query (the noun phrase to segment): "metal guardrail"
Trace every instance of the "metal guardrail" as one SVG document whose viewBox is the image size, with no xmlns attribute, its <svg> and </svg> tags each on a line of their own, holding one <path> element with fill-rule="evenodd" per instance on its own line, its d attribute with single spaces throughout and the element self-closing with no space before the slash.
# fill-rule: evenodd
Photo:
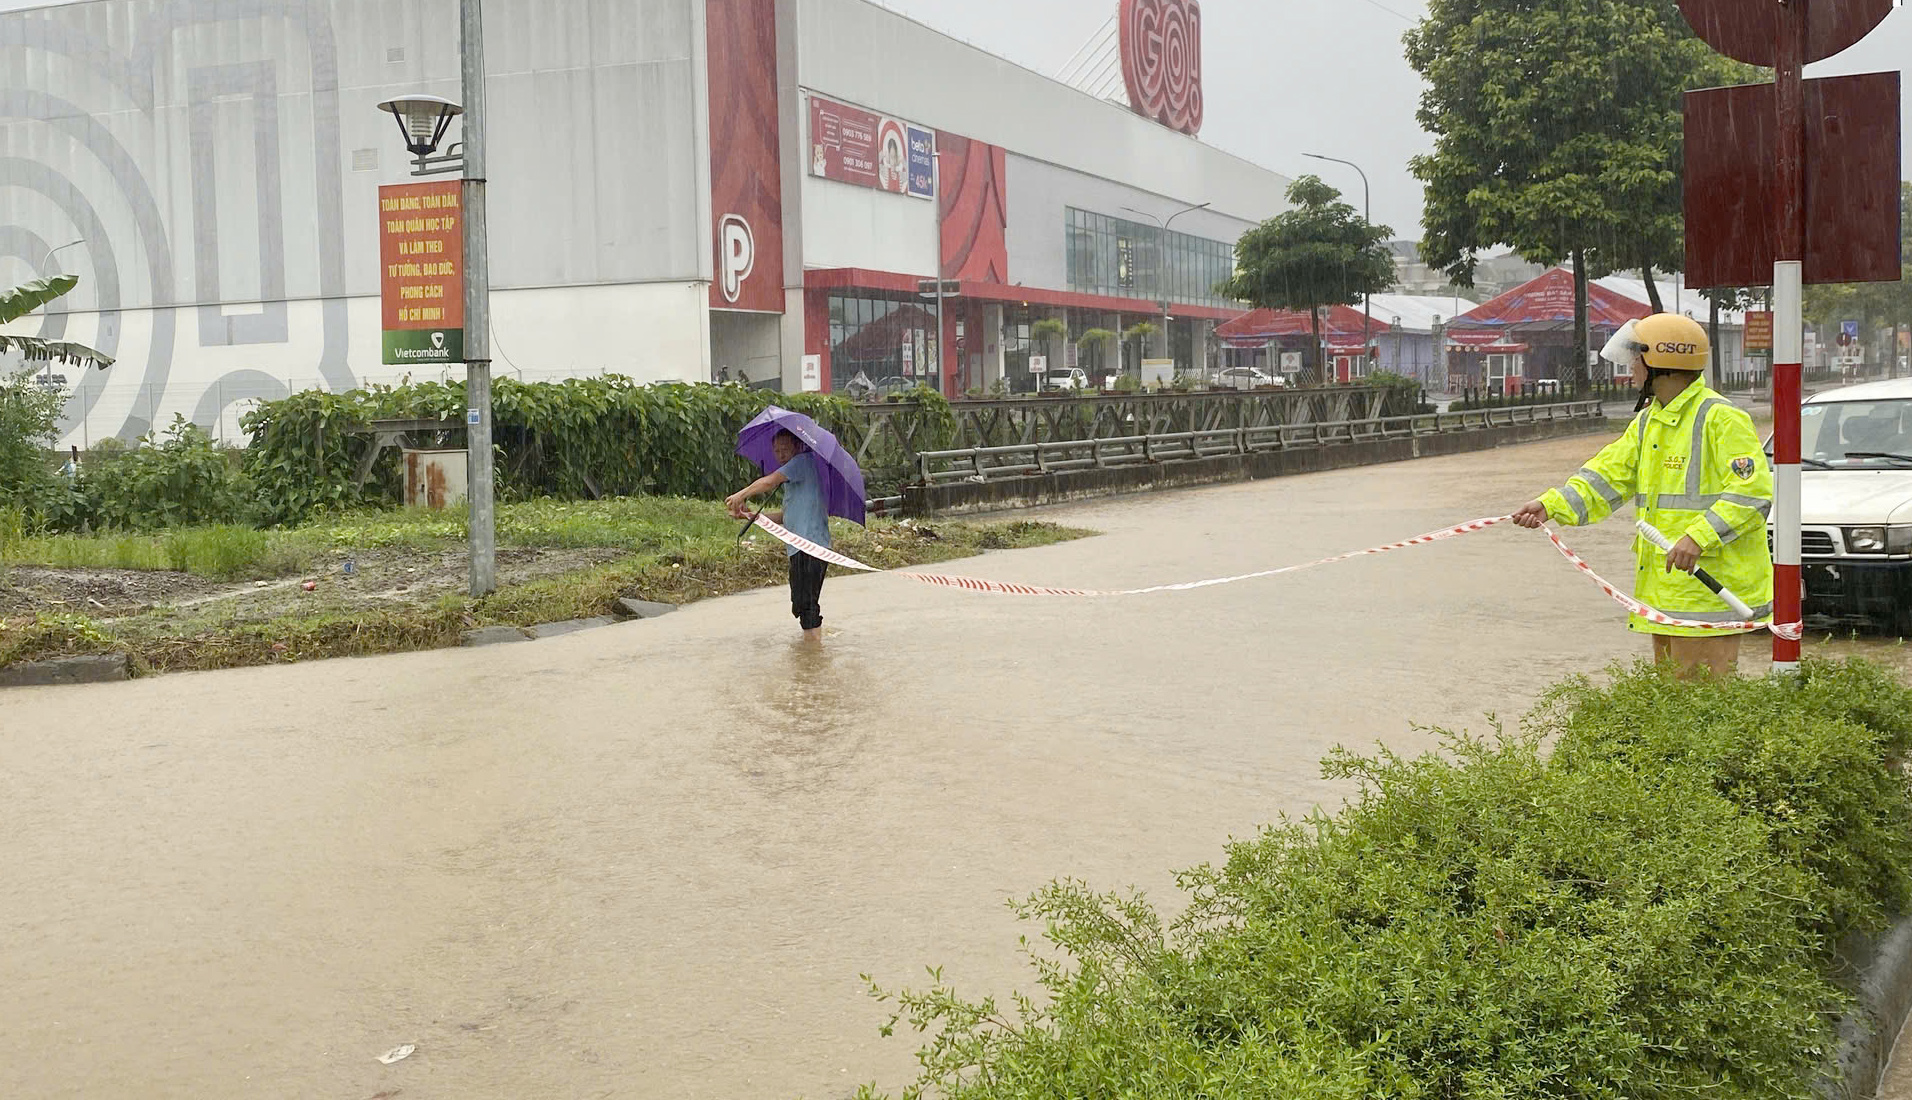
<svg viewBox="0 0 1912 1100">
<path fill-rule="evenodd" d="M 1602 419 L 1602 402 L 1585 401 L 1547 405 L 1521 406 L 1387 418 L 1211 430 L 923 452 L 918 455 L 918 474 L 923 484 L 1002 479 L 1083 470 L 1324 447 L 1561 421 Z"/>
</svg>

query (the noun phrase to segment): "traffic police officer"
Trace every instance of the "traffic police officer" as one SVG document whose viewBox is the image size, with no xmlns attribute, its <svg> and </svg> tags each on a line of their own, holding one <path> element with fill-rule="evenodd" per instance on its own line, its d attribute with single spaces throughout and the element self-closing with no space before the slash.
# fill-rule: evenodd
<svg viewBox="0 0 1912 1100">
<path fill-rule="evenodd" d="M 1636 599 L 1672 617 L 1699 622 L 1733 622 L 1743 618 L 1690 574 L 1701 567 L 1752 607 L 1762 622 L 1771 619 L 1774 574 L 1765 531 L 1773 500 L 1773 474 L 1750 416 L 1707 387 L 1701 380 L 1711 353 L 1706 330 L 1688 316 L 1660 313 L 1625 325 L 1601 354 L 1619 366 L 1630 367 L 1642 393 L 1637 416 L 1623 436 L 1602 450 L 1562 486 L 1521 507 L 1513 519 L 1523 527 L 1537 528 L 1548 522 L 1578 526 L 1600 522 L 1631 499 L 1641 517 L 1675 543 L 1664 555 L 1643 537 L 1636 536 Z M 1742 635 L 1654 624 L 1635 614 L 1629 629 L 1654 636 L 1654 660 L 1674 662 L 1689 676 L 1702 668 L 1722 677 L 1735 672 Z"/>
</svg>

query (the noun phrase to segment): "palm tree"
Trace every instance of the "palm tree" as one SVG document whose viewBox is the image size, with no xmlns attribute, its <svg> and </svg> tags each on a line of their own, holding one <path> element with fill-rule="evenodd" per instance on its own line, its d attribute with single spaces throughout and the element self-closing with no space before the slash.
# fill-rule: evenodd
<svg viewBox="0 0 1912 1100">
<path fill-rule="evenodd" d="M 113 357 L 76 342 L 47 340 L 37 337 L 0 333 L 0 353 L 17 352 L 28 361 L 56 361 L 92 365 L 103 369 L 113 364 Z M 62 275 L 27 283 L 0 293 L 0 326 L 4 326 L 66 295 L 78 285 L 78 276 Z"/>
</svg>

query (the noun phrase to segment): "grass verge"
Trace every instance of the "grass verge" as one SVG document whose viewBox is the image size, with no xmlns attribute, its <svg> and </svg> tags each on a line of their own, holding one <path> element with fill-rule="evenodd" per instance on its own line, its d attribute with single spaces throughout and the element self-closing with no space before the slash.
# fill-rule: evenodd
<svg viewBox="0 0 1912 1100">
<path fill-rule="evenodd" d="M 739 544 L 737 523 L 702 501 L 637 499 L 587 503 L 533 502 L 500 509 L 501 546 L 575 549 L 612 548 L 627 552 L 612 562 L 504 586 L 482 601 L 426 590 L 373 605 L 330 594 L 304 598 L 296 609 L 267 612 L 235 599 L 189 607 L 160 607 L 112 620 L 45 611 L 0 620 L 0 664 L 109 651 L 127 653 L 139 673 L 230 668 L 329 657 L 404 652 L 456 645 L 463 631 L 485 625 L 519 626 L 611 614 L 621 596 L 680 605 L 784 582 L 784 547 L 759 533 Z M 439 513 L 404 512 L 343 517 L 287 532 L 205 527 L 151 538 L 103 536 L 17 540 L 6 547 L 5 562 L 64 568 L 178 570 L 229 580 L 268 579 L 327 569 L 344 553 L 417 554 L 420 561 L 457 554 L 464 541 L 463 517 Z M 1041 523 L 915 525 L 873 521 L 868 529 L 839 523 L 835 543 L 846 554 L 885 569 L 943 562 L 991 550 L 1033 547 L 1082 537 L 1090 533 Z"/>
</svg>

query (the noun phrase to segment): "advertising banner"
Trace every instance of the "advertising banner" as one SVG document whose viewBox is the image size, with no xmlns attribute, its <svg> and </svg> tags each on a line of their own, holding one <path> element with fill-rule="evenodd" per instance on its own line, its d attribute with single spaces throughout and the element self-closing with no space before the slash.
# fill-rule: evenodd
<svg viewBox="0 0 1912 1100">
<path fill-rule="evenodd" d="M 813 176 L 925 199 L 934 199 L 934 133 L 893 118 L 814 96 L 810 97 L 810 171 Z"/>
<path fill-rule="evenodd" d="M 456 180 L 380 187 L 379 194 L 383 363 L 387 366 L 463 362 L 464 291 L 462 181 Z"/>
</svg>

